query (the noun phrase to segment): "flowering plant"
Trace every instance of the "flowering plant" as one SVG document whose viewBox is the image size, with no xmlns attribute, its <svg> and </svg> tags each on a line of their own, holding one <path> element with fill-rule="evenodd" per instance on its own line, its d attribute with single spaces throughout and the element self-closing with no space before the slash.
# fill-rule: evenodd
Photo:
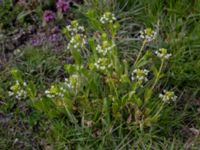
<svg viewBox="0 0 200 150">
<path fill-rule="evenodd" d="M 62 81 L 53 83 L 39 98 L 34 94 L 25 96 L 32 98 L 34 106 L 52 117 L 56 117 L 61 114 L 65 114 L 71 123 L 78 125 L 82 122 L 81 125 L 86 126 L 83 122 L 88 121 L 92 122 L 92 126 L 99 125 L 112 124 L 112 125 L 118 122 L 125 122 L 129 127 L 137 125 L 141 129 L 152 126 L 158 122 L 161 116 L 161 113 L 170 102 L 176 101 L 177 97 L 174 92 L 165 90 L 159 95 L 157 87 L 159 79 L 163 76 L 162 72 L 166 60 L 170 58 L 171 54 L 168 53 L 167 49 L 162 48 L 155 52 L 155 55 L 150 51 L 143 52 L 146 45 L 155 40 L 158 33 L 149 28 L 146 29 L 140 32 L 141 43 L 141 48 L 133 64 L 129 64 L 126 60 L 121 60 L 118 53 L 119 48 L 117 45 L 116 37 L 119 29 L 119 24 L 115 15 L 110 12 L 106 12 L 103 16 L 98 18 L 97 22 L 99 23 L 96 29 L 102 29 L 98 36 L 92 35 L 87 35 L 84 27 L 79 25 L 78 21 L 72 21 L 72 23 L 62 30 L 66 35 L 69 41 L 67 48 L 70 52 L 74 60 L 74 64 L 66 64 L 64 67 L 68 77 Z M 151 58 L 154 58 L 160 60 L 160 66 L 158 69 Z M 45 105 L 46 109 L 45 109 L 39 105 Z M 32 90 L 35 91 L 35 90 L 32 85 Z M 51 102 L 51 106 L 47 104 Z M 10 87 L 12 91 L 14 88 Z"/>
<path fill-rule="evenodd" d="M 44 23 L 47 23 L 45 24 L 52 22 L 54 20 L 63 19 L 63 15 L 67 12 L 68 12 L 70 8 L 70 4 L 71 0 L 57 0 L 55 4 L 56 6 L 56 10 L 57 8 L 56 12 L 54 12 L 51 10 L 45 10 L 43 14 L 43 19 Z"/>
<path fill-rule="evenodd" d="M 68 0 L 58 0 L 56 4 L 58 11 L 63 12 L 67 12 L 69 10 L 70 6 L 69 5 L 70 1 Z"/>
<path fill-rule="evenodd" d="M 50 10 L 46 10 L 43 15 L 43 20 L 48 23 L 49 22 L 54 20 L 55 18 L 55 13 L 54 12 Z"/>
</svg>

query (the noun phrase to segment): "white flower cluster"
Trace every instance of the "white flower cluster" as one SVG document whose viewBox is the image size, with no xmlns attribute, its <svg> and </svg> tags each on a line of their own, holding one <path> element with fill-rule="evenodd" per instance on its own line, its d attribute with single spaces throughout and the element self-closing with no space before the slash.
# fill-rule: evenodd
<svg viewBox="0 0 200 150">
<path fill-rule="evenodd" d="M 16 81 L 14 85 L 10 88 L 12 90 L 8 92 L 9 96 L 12 97 L 10 96 L 15 96 L 16 100 L 17 98 L 18 100 L 27 98 L 27 94 L 26 90 L 27 84 L 26 82 L 23 82 L 21 85 L 19 81 Z"/>
<path fill-rule="evenodd" d="M 151 42 L 151 41 L 155 40 L 156 36 L 157 36 L 157 32 L 151 29 L 152 28 L 147 28 L 143 31 L 140 31 L 140 38 L 147 41 L 147 42 Z"/>
<path fill-rule="evenodd" d="M 64 94 L 66 91 L 63 86 L 59 87 L 52 85 L 50 89 L 45 91 L 46 96 L 49 98 L 62 97 L 64 97 Z"/>
<path fill-rule="evenodd" d="M 110 23 L 114 23 L 112 22 L 116 21 L 116 19 L 115 15 L 110 12 L 108 12 L 104 13 L 104 15 L 100 18 L 100 22 L 103 24 Z"/>
<path fill-rule="evenodd" d="M 58 85 L 52 85 L 49 90 L 46 90 L 45 93 L 48 98 L 53 98 L 58 97 L 63 98 L 65 96 L 66 92 L 70 90 L 77 91 L 79 84 L 79 75 L 75 74 L 73 75 L 69 78 L 66 78 L 64 82 Z"/>
<path fill-rule="evenodd" d="M 72 36 L 78 33 L 81 34 L 84 32 L 85 32 L 85 30 L 84 26 L 79 26 L 78 22 L 75 20 L 76 21 L 72 21 L 71 24 L 71 25 L 66 26 L 66 28 L 68 31 Z"/>
<path fill-rule="evenodd" d="M 105 71 L 106 69 L 110 69 L 112 67 L 112 63 L 109 63 L 108 58 L 99 58 L 95 64 L 94 62 L 94 66 L 95 66 L 97 70 Z"/>
<path fill-rule="evenodd" d="M 84 68 L 84 65 L 74 65 L 76 66 L 76 70 L 79 71 Z"/>
<path fill-rule="evenodd" d="M 68 44 L 67 49 L 75 49 L 80 50 L 80 48 L 82 48 L 87 42 L 86 38 L 87 40 L 87 38 L 85 34 L 84 35 L 85 29 L 83 26 L 79 26 L 78 22 L 75 20 L 76 21 L 72 21 L 71 24 L 71 25 L 66 26 L 67 33 L 69 34 L 69 39 L 70 39 Z"/>
<path fill-rule="evenodd" d="M 74 74 L 70 76 L 69 79 L 65 79 L 65 83 L 64 83 L 67 87 L 69 89 L 73 90 L 77 90 L 78 88 L 79 86 L 80 88 L 80 76 L 78 74 Z"/>
<path fill-rule="evenodd" d="M 69 89 L 74 89 L 74 86 L 73 86 L 71 81 L 67 78 L 65 78 L 65 80 L 64 85 Z"/>
<path fill-rule="evenodd" d="M 115 46 L 115 44 L 113 44 L 110 46 L 103 48 L 104 47 L 98 44 L 96 48 L 96 49 L 98 53 L 104 55 L 102 56 L 106 56 Z"/>
<path fill-rule="evenodd" d="M 141 82 L 141 83 L 149 81 L 148 80 L 147 75 L 148 77 L 149 70 L 145 69 L 141 70 L 143 69 L 136 69 L 134 70 L 133 71 L 131 76 L 131 80 L 133 81 L 136 80 Z"/>
<path fill-rule="evenodd" d="M 82 49 L 87 42 L 86 40 L 86 36 L 84 36 L 84 37 L 79 34 L 76 34 L 76 35 L 72 37 L 68 44 L 67 49 L 75 49 L 80 50 L 81 47 Z"/>
<path fill-rule="evenodd" d="M 67 25 L 69 26 L 66 26 L 67 30 L 73 35 L 80 32 L 85 32 L 85 28 L 83 26 L 73 27 L 71 25 Z"/>
<path fill-rule="evenodd" d="M 163 48 L 160 48 L 159 50 L 154 53 L 160 58 L 163 59 L 168 59 L 173 55 L 170 53 L 168 53 L 167 49 Z"/>
<path fill-rule="evenodd" d="M 159 96 L 164 103 L 170 103 L 171 101 L 175 102 L 177 98 L 177 97 L 174 93 L 173 91 L 168 91 L 164 90 L 163 93 L 164 94 L 159 94 Z"/>
</svg>

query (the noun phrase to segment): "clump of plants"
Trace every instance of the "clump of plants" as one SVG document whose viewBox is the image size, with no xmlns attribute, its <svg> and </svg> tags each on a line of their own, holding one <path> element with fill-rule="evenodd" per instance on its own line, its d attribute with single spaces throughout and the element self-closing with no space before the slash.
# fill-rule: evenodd
<svg viewBox="0 0 200 150">
<path fill-rule="evenodd" d="M 90 17 L 90 23 L 95 24 L 97 31 L 93 34 L 87 34 L 85 27 L 81 26 L 75 19 L 71 24 L 64 28 L 63 31 L 69 41 L 67 48 L 70 52 L 74 60 L 74 64 L 65 64 L 66 78 L 61 79 L 54 82 L 44 91 L 37 91 L 37 86 L 31 82 L 25 83 L 18 70 L 11 71 L 16 81 L 10 89 L 9 95 L 15 99 L 30 99 L 33 107 L 37 110 L 45 114 L 45 116 L 51 120 L 60 118 L 61 120 L 65 119 L 66 124 L 75 128 L 91 129 L 93 131 L 98 129 L 98 133 L 95 137 L 102 136 L 102 130 L 104 129 L 111 134 L 118 125 L 123 125 L 126 130 L 130 131 L 136 128 L 142 131 L 149 128 L 153 127 L 159 123 L 165 113 L 170 104 L 176 102 L 177 97 L 172 89 L 162 89 L 159 81 L 164 75 L 164 67 L 171 55 L 166 48 L 160 48 L 156 51 L 150 50 L 146 50 L 146 46 L 151 44 L 157 38 L 158 32 L 150 28 L 141 31 L 139 36 L 141 47 L 137 56 L 134 62 L 130 63 L 120 57 L 118 52 L 119 48 L 117 44 L 117 34 L 120 26 L 115 15 L 110 12 L 105 12 L 102 17 L 95 19 Z"/>
</svg>

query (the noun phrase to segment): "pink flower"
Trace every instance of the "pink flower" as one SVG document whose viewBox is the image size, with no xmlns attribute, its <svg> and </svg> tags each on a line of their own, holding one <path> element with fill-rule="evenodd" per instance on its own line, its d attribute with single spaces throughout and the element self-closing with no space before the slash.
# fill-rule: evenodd
<svg viewBox="0 0 200 150">
<path fill-rule="evenodd" d="M 56 4 L 58 10 L 62 12 L 67 12 L 69 9 L 70 8 L 69 1 L 65 0 L 58 0 Z"/>
<path fill-rule="evenodd" d="M 49 22 L 55 19 L 55 13 L 53 11 L 49 10 L 45 10 L 45 13 L 44 11 L 43 17 L 44 21 L 48 23 Z"/>
</svg>

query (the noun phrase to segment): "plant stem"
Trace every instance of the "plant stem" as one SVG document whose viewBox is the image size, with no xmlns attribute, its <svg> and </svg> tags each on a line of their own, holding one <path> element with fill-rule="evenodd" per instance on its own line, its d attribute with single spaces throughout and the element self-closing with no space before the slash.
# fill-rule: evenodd
<svg viewBox="0 0 200 150">
<path fill-rule="evenodd" d="M 161 112 L 163 109 L 164 104 L 163 102 L 159 109 L 154 116 L 158 116 Z"/>
<path fill-rule="evenodd" d="M 152 91 L 155 87 L 159 79 L 160 75 L 161 72 L 164 64 L 164 59 L 162 59 L 161 62 L 161 64 L 158 72 L 154 83 L 152 87 L 151 88 Z"/>
<path fill-rule="evenodd" d="M 134 67 L 136 65 L 141 55 L 143 50 L 146 43 L 146 40 L 144 40 L 141 47 L 138 55 L 134 64 Z"/>
</svg>

